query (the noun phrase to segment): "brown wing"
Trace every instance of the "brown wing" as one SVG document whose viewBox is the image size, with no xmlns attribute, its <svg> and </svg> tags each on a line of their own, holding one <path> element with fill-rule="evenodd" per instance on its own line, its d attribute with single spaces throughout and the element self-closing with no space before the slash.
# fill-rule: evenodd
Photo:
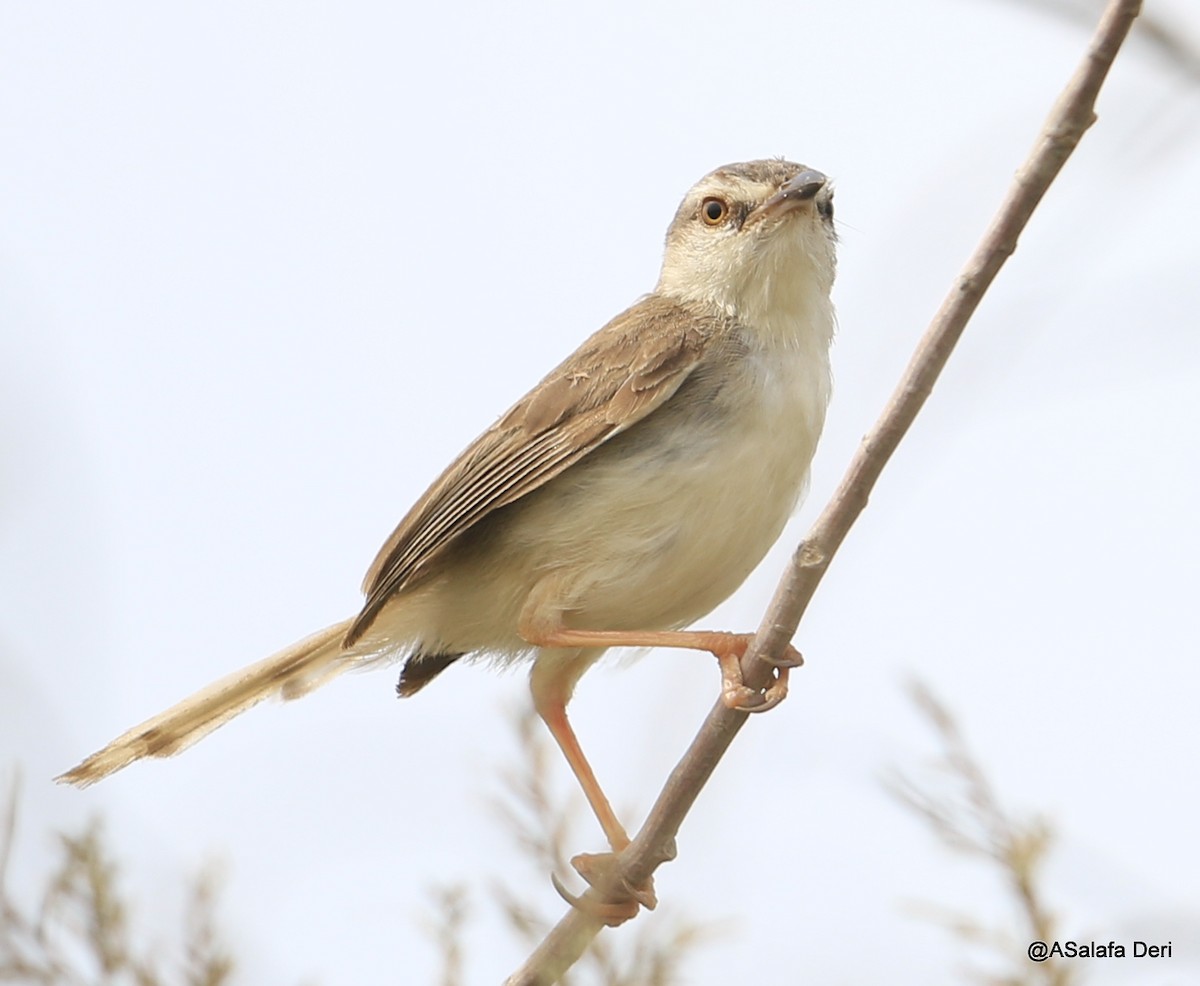
<svg viewBox="0 0 1200 986">
<path fill-rule="evenodd" d="M 539 488 L 596 447 L 646 416 L 670 397 L 699 362 L 721 321 L 656 296 L 649 296 L 605 325 L 544 379 L 458 457 L 415 504 L 379 552 L 364 580 L 365 605 L 345 636 L 348 645 L 362 635 L 389 598 L 430 567 L 454 539 L 491 512 Z"/>
</svg>

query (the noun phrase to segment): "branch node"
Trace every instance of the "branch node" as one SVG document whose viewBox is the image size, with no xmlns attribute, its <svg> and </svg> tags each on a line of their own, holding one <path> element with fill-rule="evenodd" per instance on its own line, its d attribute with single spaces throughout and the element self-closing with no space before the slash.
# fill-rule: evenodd
<svg viewBox="0 0 1200 986">
<path fill-rule="evenodd" d="M 798 567 L 804 569 L 812 569 L 821 567 L 826 561 L 826 554 L 819 545 L 815 545 L 807 538 L 800 543 L 795 553 L 795 560 Z"/>
</svg>

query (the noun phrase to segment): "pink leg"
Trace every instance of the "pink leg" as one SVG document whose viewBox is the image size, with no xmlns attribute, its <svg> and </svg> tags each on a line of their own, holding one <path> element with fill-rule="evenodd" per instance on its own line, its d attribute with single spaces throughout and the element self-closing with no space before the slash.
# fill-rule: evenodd
<svg viewBox="0 0 1200 986">
<path fill-rule="evenodd" d="M 727 708 L 750 712 L 764 712 L 777 706 L 787 695 L 789 668 L 803 664 L 802 655 L 789 645 L 785 659 L 777 665 L 776 678 L 765 692 L 759 693 L 744 684 L 740 662 L 754 634 L 737 634 L 721 631 L 598 631 L 539 626 L 531 620 L 523 620 L 519 630 L 522 637 L 532 644 L 545 647 L 665 647 L 704 650 L 716 655 L 722 674 L 722 699 Z"/>
<path fill-rule="evenodd" d="M 559 746 L 578 781 L 614 852 L 620 852 L 629 844 L 630 840 L 624 828 L 618 820 L 591 767 L 583 752 L 566 714 L 566 699 L 555 689 L 542 689 L 535 686 L 533 693 L 535 708 Z"/>
<path fill-rule="evenodd" d="M 636 915 L 641 904 L 653 910 L 656 904 L 652 880 L 646 887 L 634 888 L 622 883 L 615 873 L 616 856 L 629 845 L 630 840 L 598 782 L 565 713 L 574 677 L 569 670 L 556 675 L 553 670 L 544 671 L 535 665 L 531 686 L 535 708 L 564 754 L 609 842 L 613 853 L 599 854 L 580 854 L 570 861 L 584 879 L 602 892 L 608 899 L 599 903 L 572 896 L 555 877 L 553 884 L 566 901 L 612 926 L 622 924 Z"/>
</svg>

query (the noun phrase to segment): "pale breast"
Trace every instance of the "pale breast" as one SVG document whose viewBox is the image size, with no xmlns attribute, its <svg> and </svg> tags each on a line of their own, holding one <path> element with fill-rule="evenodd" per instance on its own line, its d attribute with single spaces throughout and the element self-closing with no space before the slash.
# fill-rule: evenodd
<svg viewBox="0 0 1200 986">
<path fill-rule="evenodd" d="M 829 389 L 828 361 L 823 350 L 808 353 L 799 347 L 770 351 L 753 350 L 742 340 L 733 340 L 701 365 L 662 408 L 606 444 L 528 499 L 519 524 L 507 525 L 506 546 L 530 557 L 531 571 L 564 574 L 563 605 L 571 625 L 599 629 L 666 628 L 692 623 L 734 592 L 776 540 L 802 492 L 823 421 Z"/>
<path fill-rule="evenodd" d="M 558 610 L 565 625 L 587 629 L 670 629 L 694 623 L 737 589 L 777 539 L 803 491 L 829 395 L 828 345 L 791 338 L 787 346 L 762 345 L 762 336 L 736 332 L 718 341 L 675 394 L 647 417 L 599 447 L 538 490 L 484 518 L 457 542 L 443 577 L 406 597 L 406 609 L 419 610 L 423 639 L 451 652 L 486 651 L 514 656 L 529 649 L 516 633 L 517 620 L 528 598 Z"/>
</svg>

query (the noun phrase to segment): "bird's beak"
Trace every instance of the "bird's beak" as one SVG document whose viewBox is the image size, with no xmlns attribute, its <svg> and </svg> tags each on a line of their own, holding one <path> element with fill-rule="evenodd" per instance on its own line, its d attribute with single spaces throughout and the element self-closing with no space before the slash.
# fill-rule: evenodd
<svg viewBox="0 0 1200 986">
<path fill-rule="evenodd" d="M 796 208 L 799 204 L 813 199 L 828 183 L 828 177 L 816 170 L 806 169 L 785 182 L 776 193 L 755 209 L 752 214 L 757 218 L 767 218 L 779 216 Z"/>
</svg>

